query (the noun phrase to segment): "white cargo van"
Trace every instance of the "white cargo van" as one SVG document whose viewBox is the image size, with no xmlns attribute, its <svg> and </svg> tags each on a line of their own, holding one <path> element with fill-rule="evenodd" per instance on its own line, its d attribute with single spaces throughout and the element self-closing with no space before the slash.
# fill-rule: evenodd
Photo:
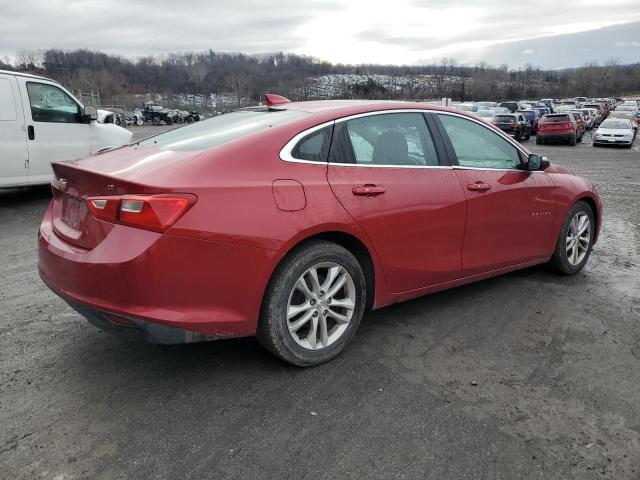
<svg viewBox="0 0 640 480">
<path fill-rule="evenodd" d="M 51 162 L 82 157 L 101 149 L 130 143 L 132 135 L 129 131 L 113 124 L 104 124 L 96 122 L 97 114 L 95 107 L 85 107 L 58 82 L 42 77 L 15 72 L 0 70 L 0 188 L 49 183 L 52 178 Z"/>
</svg>

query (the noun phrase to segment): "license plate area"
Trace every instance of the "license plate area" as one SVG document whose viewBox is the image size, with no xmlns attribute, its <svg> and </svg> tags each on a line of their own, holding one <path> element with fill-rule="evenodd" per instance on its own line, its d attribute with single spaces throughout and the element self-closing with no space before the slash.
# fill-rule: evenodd
<svg viewBox="0 0 640 480">
<path fill-rule="evenodd" d="M 68 195 L 63 195 L 61 199 L 61 219 L 64 224 L 76 231 L 80 229 L 82 223 L 85 218 L 87 211 L 86 207 L 81 199 Z"/>
</svg>

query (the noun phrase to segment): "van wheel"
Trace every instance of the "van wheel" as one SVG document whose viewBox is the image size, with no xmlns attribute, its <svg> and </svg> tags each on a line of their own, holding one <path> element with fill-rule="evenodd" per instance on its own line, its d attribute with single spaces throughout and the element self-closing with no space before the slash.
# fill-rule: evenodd
<svg viewBox="0 0 640 480">
<path fill-rule="evenodd" d="M 258 341 L 269 351 L 280 359 L 297 366 L 309 366 L 321 364 L 337 356 L 354 336 L 359 326 L 365 309 L 366 291 L 363 271 L 357 260 L 348 250 L 334 243 L 323 241 L 311 241 L 290 253 L 279 265 L 270 282 L 263 302 L 257 334 Z"/>
<path fill-rule="evenodd" d="M 551 266 L 559 273 L 566 275 L 573 275 L 579 272 L 586 264 L 592 250 L 595 233 L 595 228 L 594 213 L 589 205 L 583 201 L 578 201 L 571 209 L 566 218 L 559 237 L 554 254 L 550 262 Z"/>
</svg>

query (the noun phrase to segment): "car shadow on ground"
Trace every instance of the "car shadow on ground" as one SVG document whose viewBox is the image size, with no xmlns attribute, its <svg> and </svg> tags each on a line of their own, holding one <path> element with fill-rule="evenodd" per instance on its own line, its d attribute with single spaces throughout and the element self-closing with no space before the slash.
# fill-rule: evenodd
<svg viewBox="0 0 640 480">
<path fill-rule="evenodd" d="M 37 186 L 4 189 L 0 188 L 0 207 L 10 207 L 14 208 L 24 206 L 34 202 L 40 202 L 44 199 L 51 198 L 51 189 L 50 185 L 39 185 Z"/>
<path fill-rule="evenodd" d="M 276 359 L 260 346 L 254 337 L 229 339 L 181 345 L 157 345 L 127 340 L 99 330 L 85 322 L 82 328 L 81 338 L 72 349 L 60 353 L 65 358 L 59 360 L 72 368 L 78 368 L 87 379 L 109 374 L 114 370 L 151 379 L 191 378 L 195 379 L 208 377 L 223 369 L 227 376 L 234 371 L 239 375 L 255 374 L 268 375 L 302 370 Z M 567 277 L 558 276 L 550 272 L 546 266 L 537 266 L 523 270 L 418 298 L 366 313 L 359 331 L 352 343 L 342 355 L 349 355 L 349 362 L 360 362 L 354 356 L 359 355 L 357 347 L 361 342 L 374 343 L 380 338 L 384 338 L 400 326 L 421 328 L 428 318 L 429 329 L 447 331 L 453 311 L 470 316 L 476 302 L 481 301 L 483 297 L 499 297 L 506 291 L 515 292 L 531 283 L 568 283 Z M 332 362 L 315 368 L 324 368 L 339 361 L 340 357 Z M 74 321 L 86 322 L 78 316 Z M 368 358 L 361 358 L 362 363 L 367 363 Z"/>
</svg>

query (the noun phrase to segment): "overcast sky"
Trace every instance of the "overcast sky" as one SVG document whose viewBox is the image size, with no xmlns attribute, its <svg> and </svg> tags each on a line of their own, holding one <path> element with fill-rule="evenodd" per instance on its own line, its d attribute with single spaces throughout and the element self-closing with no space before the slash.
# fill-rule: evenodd
<svg viewBox="0 0 640 480">
<path fill-rule="evenodd" d="M 523 1 L 483 0 L 300 0 L 296 2 L 279 0 L 0 0 L 0 55 L 12 56 L 19 50 L 90 48 L 132 57 L 169 52 L 212 50 L 254 53 L 281 51 L 312 55 L 332 62 L 414 64 L 437 61 L 446 56 L 473 63 L 490 58 L 493 63 L 507 63 L 513 66 L 526 60 L 529 50 L 535 51 L 536 38 L 582 32 L 640 21 L 640 0 L 533 0 Z M 640 22 L 625 37 L 611 42 L 611 56 L 640 60 Z M 536 62 L 549 67 L 578 66 L 591 59 L 596 42 L 608 41 L 594 34 L 593 45 L 586 45 L 583 53 L 569 59 L 570 65 L 552 65 L 553 51 L 546 52 L 549 62 Z M 505 41 L 524 48 L 497 58 L 492 54 L 499 48 L 505 49 Z"/>
</svg>

